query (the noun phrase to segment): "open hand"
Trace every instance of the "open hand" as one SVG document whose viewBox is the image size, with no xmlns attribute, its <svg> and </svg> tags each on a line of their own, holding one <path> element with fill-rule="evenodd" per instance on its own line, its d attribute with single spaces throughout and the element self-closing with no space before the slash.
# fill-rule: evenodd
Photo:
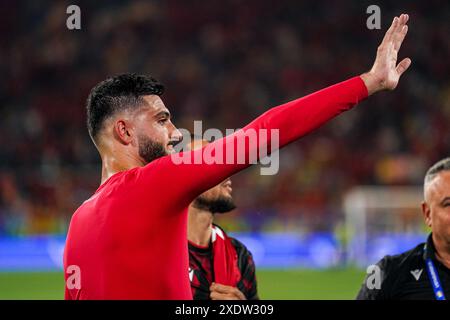
<svg viewBox="0 0 450 320">
<path fill-rule="evenodd" d="M 378 48 L 376 58 L 371 70 L 361 76 L 367 87 L 369 95 L 382 90 L 392 90 L 396 88 L 400 77 L 409 67 L 412 59 L 406 58 L 397 64 L 398 52 L 407 33 L 408 29 L 407 23 L 409 19 L 408 14 L 401 14 L 400 17 L 395 17 L 390 27 L 387 31 L 381 43 Z"/>
</svg>

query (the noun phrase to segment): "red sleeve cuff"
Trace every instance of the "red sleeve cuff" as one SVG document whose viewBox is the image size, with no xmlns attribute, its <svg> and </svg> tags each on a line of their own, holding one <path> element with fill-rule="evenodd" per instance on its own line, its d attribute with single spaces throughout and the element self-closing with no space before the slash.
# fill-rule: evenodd
<svg viewBox="0 0 450 320">
<path fill-rule="evenodd" d="M 352 78 L 348 81 L 354 81 L 355 91 L 357 95 L 358 101 L 359 102 L 367 98 L 368 96 L 368 90 L 364 82 L 360 76 L 357 76 Z"/>
</svg>

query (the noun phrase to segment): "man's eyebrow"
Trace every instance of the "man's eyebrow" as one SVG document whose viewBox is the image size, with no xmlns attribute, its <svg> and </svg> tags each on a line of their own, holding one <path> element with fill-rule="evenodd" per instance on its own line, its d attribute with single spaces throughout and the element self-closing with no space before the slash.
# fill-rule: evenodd
<svg viewBox="0 0 450 320">
<path fill-rule="evenodd" d="M 165 111 L 161 111 L 156 114 L 155 117 L 164 117 L 162 116 L 169 118 L 171 118 L 171 115 L 169 111 L 163 110 Z"/>
</svg>

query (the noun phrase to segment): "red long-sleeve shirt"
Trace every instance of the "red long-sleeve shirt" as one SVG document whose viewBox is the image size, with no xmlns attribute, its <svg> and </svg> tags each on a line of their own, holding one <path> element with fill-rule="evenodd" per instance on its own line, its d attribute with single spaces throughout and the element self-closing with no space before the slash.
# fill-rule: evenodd
<svg viewBox="0 0 450 320">
<path fill-rule="evenodd" d="M 115 174 L 102 184 L 91 198 L 84 202 L 76 211 L 72 217 L 67 237 L 64 258 L 65 277 L 71 281 L 72 266 L 76 266 L 79 271 L 78 285 L 69 289 L 66 282 L 66 299 L 192 299 L 188 270 L 189 264 L 187 242 L 187 213 L 189 204 L 200 194 L 237 172 L 249 166 L 249 164 L 211 164 L 175 164 L 171 155 L 158 159 L 146 165 Z M 240 131 L 212 143 L 208 147 L 232 147 L 237 135 L 245 133 L 248 129 L 261 130 L 279 129 L 279 147 L 282 147 L 312 131 L 338 114 L 349 109 L 367 96 L 367 90 L 361 78 L 356 77 L 271 109 L 250 123 Z M 259 141 L 254 145 L 246 144 L 245 151 L 246 155 L 264 143 L 271 144 L 269 133 L 269 141 Z M 189 151 L 194 157 L 204 149 Z"/>
</svg>

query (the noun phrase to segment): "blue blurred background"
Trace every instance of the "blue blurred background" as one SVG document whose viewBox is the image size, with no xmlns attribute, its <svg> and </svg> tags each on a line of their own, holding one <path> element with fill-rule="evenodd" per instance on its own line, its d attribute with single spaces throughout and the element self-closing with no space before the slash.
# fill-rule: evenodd
<svg viewBox="0 0 450 320">
<path fill-rule="evenodd" d="M 124 72 L 148 73 L 166 84 L 165 103 L 174 115 L 174 122 L 178 127 L 192 129 L 194 120 L 202 120 L 204 127 L 239 128 L 271 107 L 366 71 L 371 65 L 378 45 L 393 16 L 402 12 L 411 14 L 410 32 L 399 56 L 411 56 L 413 64 L 394 94 L 380 94 L 308 136 L 284 149 L 280 154 L 280 172 L 275 176 L 260 176 L 258 168 L 252 168 L 233 177 L 233 193 L 239 209 L 218 218 L 217 222 L 247 245 L 254 254 L 258 268 L 324 268 L 373 263 L 386 253 L 398 253 L 425 240 L 426 231 L 420 223 L 420 207 L 408 208 L 417 221 L 411 231 L 402 227 L 411 214 L 386 228 L 366 223 L 369 231 L 361 241 L 357 229 L 349 231 L 343 201 L 350 190 L 361 185 L 385 186 L 420 186 L 427 166 L 449 155 L 450 85 L 450 2 L 445 0 L 411 1 L 269 1 L 250 0 L 202 1 L 21 1 L 5 0 L 0 3 L 2 15 L 0 22 L 0 218 L 0 271 L 19 271 L 60 270 L 65 236 L 70 218 L 75 209 L 96 190 L 100 181 L 100 159 L 89 138 L 85 124 L 85 99 L 93 85 L 111 75 Z M 81 7 L 82 29 L 74 31 L 66 29 L 66 7 L 76 3 Z M 381 30 L 366 29 L 367 6 L 378 3 L 381 10 Z M 355 256 L 350 251 L 364 240 L 364 251 Z"/>
<path fill-rule="evenodd" d="M 321 269 L 346 266 L 348 262 L 345 258 L 344 251 L 335 237 L 329 233 L 311 233 L 305 236 L 298 233 L 230 233 L 245 244 L 254 256 L 255 264 L 260 268 L 316 268 Z M 42 235 L 38 236 L 0 237 L 0 271 L 62 271 L 62 259 L 65 237 L 54 235 Z M 426 240 L 423 234 L 384 234 L 370 239 L 369 244 L 366 249 L 366 255 L 357 256 L 352 262 L 360 267 L 365 267 L 369 263 L 375 263 L 385 255 L 403 252 Z"/>
</svg>

